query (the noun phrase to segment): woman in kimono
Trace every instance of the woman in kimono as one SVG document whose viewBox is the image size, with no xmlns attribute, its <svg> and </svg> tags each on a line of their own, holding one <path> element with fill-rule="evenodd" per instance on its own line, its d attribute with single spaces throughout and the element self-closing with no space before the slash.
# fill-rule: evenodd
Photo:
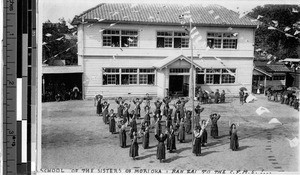
<svg viewBox="0 0 300 175">
<path fill-rule="evenodd" d="M 167 151 L 168 149 L 170 153 L 174 151 L 172 150 L 176 150 L 176 142 L 175 131 L 173 127 L 173 126 L 172 124 L 168 130 L 168 132 L 167 136 L 168 134 L 167 143 Z"/>
<path fill-rule="evenodd" d="M 203 102 L 203 92 L 201 88 L 200 87 L 198 94 L 198 99 L 197 99 L 201 105 Z"/>
<path fill-rule="evenodd" d="M 135 109 L 135 116 L 138 118 L 136 119 L 140 118 L 140 113 L 141 107 L 140 106 L 143 101 L 141 98 L 141 100 L 138 98 L 137 98 L 134 100 L 133 98 L 133 102 L 135 106 L 134 111 Z"/>
<path fill-rule="evenodd" d="M 243 90 L 240 90 L 239 95 L 240 100 L 240 104 L 243 105 L 244 101 L 244 94 Z"/>
<path fill-rule="evenodd" d="M 155 134 L 160 135 L 162 132 L 161 118 L 158 118 L 155 124 Z"/>
<path fill-rule="evenodd" d="M 209 97 L 207 92 L 205 91 L 204 90 L 203 97 L 203 103 L 205 104 L 209 103 L 208 102 Z"/>
<path fill-rule="evenodd" d="M 169 105 L 169 104 L 171 101 L 170 97 L 165 97 L 163 100 L 164 105 L 163 114 L 164 116 L 168 116 L 168 112 L 170 108 Z"/>
<path fill-rule="evenodd" d="M 190 100 L 188 98 L 184 99 L 186 98 L 181 98 L 181 102 L 178 107 L 179 107 L 180 117 L 179 115 L 179 120 L 177 121 L 181 121 L 181 119 L 185 117 L 185 111 L 184 113 L 185 108 L 185 104 Z"/>
<path fill-rule="evenodd" d="M 176 103 L 174 105 L 175 108 L 174 119 L 173 119 L 175 123 L 177 123 L 175 122 L 179 119 L 177 118 L 180 117 L 180 107 L 178 106 L 182 103 L 181 102 L 179 98 Z"/>
<path fill-rule="evenodd" d="M 195 120 L 196 126 L 199 126 L 200 120 L 200 115 L 202 111 L 203 113 L 204 108 L 201 108 L 200 104 L 199 103 L 195 108 L 195 114 L 196 112 Z"/>
<path fill-rule="evenodd" d="M 151 108 L 151 103 L 150 105 L 151 101 L 151 98 L 147 92 L 145 99 L 144 97 L 145 103 L 144 110 L 146 113 L 146 107 L 148 106 L 150 110 Z"/>
<path fill-rule="evenodd" d="M 109 115 L 109 133 L 110 131 L 113 135 L 116 131 L 116 125 L 115 127 L 116 123 L 115 120 L 116 114 L 115 114 L 113 109 L 111 109 Z"/>
<path fill-rule="evenodd" d="M 211 136 L 216 139 L 218 136 L 218 127 L 217 122 L 220 118 L 221 117 L 220 114 L 219 114 L 213 113 L 215 114 L 211 114 L 210 117 L 212 123 L 211 126 Z"/>
<path fill-rule="evenodd" d="M 96 111 L 99 116 L 102 114 L 102 105 L 101 101 L 103 97 L 102 95 L 98 95 L 94 98 L 96 99 L 97 107 L 97 111 Z"/>
<path fill-rule="evenodd" d="M 123 112 L 123 116 L 124 120 L 127 120 L 129 124 L 130 120 L 130 116 L 128 110 L 129 112 L 130 104 L 125 103 L 124 106 Z"/>
<path fill-rule="evenodd" d="M 122 117 L 123 113 L 123 111 L 124 105 L 123 107 L 124 101 L 122 101 L 122 97 L 117 97 L 119 98 L 115 99 L 115 101 L 117 104 L 117 115 L 115 115 L 119 118 Z"/>
<path fill-rule="evenodd" d="M 137 133 L 137 127 L 136 116 L 134 116 L 131 121 L 131 125 L 132 131 Z"/>
<path fill-rule="evenodd" d="M 172 124 L 172 113 L 173 109 L 168 109 L 167 115 L 166 118 L 167 116 L 166 123 L 166 128 L 169 128 Z"/>
<path fill-rule="evenodd" d="M 181 120 L 179 124 L 179 127 L 178 140 L 181 144 L 182 143 L 185 141 L 185 125 L 184 118 L 181 118 Z"/>
<path fill-rule="evenodd" d="M 123 123 L 120 130 L 119 134 L 120 142 L 120 147 L 122 148 L 126 148 L 126 129 L 125 122 L 123 122 Z"/>
<path fill-rule="evenodd" d="M 144 119 L 145 123 L 147 123 L 149 127 L 150 125 L 150 109 L 147 105 L 146 110 L 146 111 Z"/>
<path fill-rule="evenodd" d="M 103 106 L 103 113 L 102 111 L 103 116 L 102 114 L 104 124 L 108 124 L 109 123 L 108 118 L 109 105 L 111 105 L 106 101 L 104 101 Z"/>
<path fill-rule="evenodd" d="M 134 161 L 135 159 L 135 157 L 139 156 L 138 151 L 139 147 L 137 141 L 137 133 L 135 132 L 133 132 L 133 135 L 131 144 L 129 152 L 129 156 L 133 158 Z"/>
<path fill-rule="evenodd" d="M 202 127 L 204 128 L 200 128 L 200 126 L 197 126 L 194 131 L 193 149 L 193 153 L 197 156 L 200 156 L 201 152 L 201 137 L 203 133 L 204 130 L 209 122 L 209 120 L 207 120 L 206 124 Z"/>
<path fill-rule="evenodd" d="M 215 96 L 215 103 L 219 103 L 220 99 L 220 96 L 219 89 L 216 89 Z"/>
<path fill-rule="evenodd" d="M 185 122 L 185 129 L 187 134 L 191 134 L 192 120 L 191 122 L 192 115 L 192 111 L 188 110 L 186 113 Z"/>
<path fill-rule="evenodd" d="M 231 148 L 233 152 L 234 151 L 238 150 L 239 146 L 237 132 L 236 126 L 233 122 L 233 124 L 231 124 L 229 133 L 230 139 L 230 150 Z"/>
<path fill-rule="evenodd" d="M 157 114 L 161 115 L 161 106 L 163 102 L 162 102 L 158 100 L 155 102 L 154 101 L 155 109 L 154 115 L 158 115 Z"/>
<path fill-rule="evenodd" d="M 225 92 L 226 91 L 222 90 L 221 97 L 220 96 L 221 103 L 225 103 Z"/>
<path fill-rule="evenodd" d="M 167 135 L 166 135 L 162 133 L 159 135 L 156 134 L 155 137 L 158 141 L 157 149 L 157 153 L 156 155 L 158 160 L 159 158 L 160 162 L 164 162 L 162 161 L 165 160 L 166 155 L 165 150 L 165 146 L 164 142 L 167 138 Z"/>
<path fill-rule="evenodd" d="M 201 146 L 205 147 L 207 143 L 207 141 L 208 135 L 205 126 L 206 128 L 205 124 L 206 126 L 206 121 L 204 120 L 202 120 L 200 125 L 200 129 L 204 128 L 203 131 L 203 132 L 200 139 L 201 139 Z"/>
<path fill-rule="evenodd" d="M 146 130 L 142 131 L 143 135 L 142 140 L 143 138 L 142 143 L 144 144 L 142 144 L 144 149 L 148 149 L 149 147 L 149 138 L 150 136 L 149 131 L 149 127 L 147 123 L 145 123 L 145 129 Z"/>
</svg>

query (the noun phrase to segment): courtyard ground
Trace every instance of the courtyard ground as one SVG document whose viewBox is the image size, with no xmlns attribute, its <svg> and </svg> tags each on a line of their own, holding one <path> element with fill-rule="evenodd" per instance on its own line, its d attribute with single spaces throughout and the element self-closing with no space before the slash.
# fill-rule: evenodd
<svg viewBox="0 0 300 175">
<path fill-rule="evenodd" d="M 112 134 L 108 132 L 108 125 L 104 125 L 102 118 L 96 115 L 96 108 L 92 100 L 75 101 L 55 102 L 43 103 L 42 122 L 42 168 L 62 168 L 66 169 L 79 168 L 93 168 L 97 169 L 108 168 L 133 169 L 138 168 L 171 170 L 173 169 L 222 170 L 249 170 L 284 172 L 294 172 L 299 171 L 299 146 L 293 147 L 290 146 L 288 139 L 299 138 L 299 112 L 289 106 L 274 102 L 267 101 L 265 96 L 258 94 L 258 100 L 253 103 L 248 103 L 240 106 L 238 98 L 228 98 L 226 103 L 222 104 L 206 104 L 202 105 L 205 109 L 201 114 L 201 119 L 207 119 L 210 114 L 215 112 L 222 114 L 218 123 L 219 129 L 219 139 L 214 139 L 209 136 L 207 147 L 202 147 L 202 154 L 199 158 L 192 154 L 192 150 L 191 135 L 188 135 L 185 143 L 177 143 L 177 151 L 174 153 L 167 153 L 165 162 L 160 164 L 156 157 L 156 148 L 157 142 L 154 137 L 153 129 L 150 134 L 150 149 L 144 149 L 139 145 L 139 156 L 137 160 L 132 160 L 129 156 L 129 148 L 119 148 L 119 134 Z M 238 134 L 240 147 L 239 151 L 231 151 L 229 148 L 229 141 L 228 137 L 229 127 L 229 122 L 233 122 L 238 123 Z M 270 113 L 265 113 L 260 116 L 254 111 L 261 106 L 265 107 L 271 111 Z M 267 123 L 273 118 L 277 118 L 283 125 L 277 125 Z M 111 108 L 116 108 L 116 104 L 110 99 Z M 187 109 L 191 109 L 191 102 L 188 102 Z M 127 138 L 127 145 L 130 146 L 130 140 Z M 207 128 L 209 135 L 210 131 L 210 124 Z"/>
</svg>

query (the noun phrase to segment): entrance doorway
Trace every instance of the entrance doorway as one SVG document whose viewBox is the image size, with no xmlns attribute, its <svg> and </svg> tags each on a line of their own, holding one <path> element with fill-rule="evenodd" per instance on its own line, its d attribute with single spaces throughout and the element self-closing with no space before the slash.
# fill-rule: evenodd
<svg viewBox="0 0 300 175">
<path fill-rule="evenodd" d="M 175 97 L 185 97 L 189 95 L 189 83 L 188 85 L 189 80 L 189 76 L 187 75 L 170 75 L 169 78 L 169 95 Z"/>
</svg>

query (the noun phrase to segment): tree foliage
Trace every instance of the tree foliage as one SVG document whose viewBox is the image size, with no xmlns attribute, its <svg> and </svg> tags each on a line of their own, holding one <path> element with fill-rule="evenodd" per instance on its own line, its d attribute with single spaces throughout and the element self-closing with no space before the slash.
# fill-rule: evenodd
<svg viewBox="0 0 300 175">
<path fill-rule="evenodd" d="M 63 19 L 59 19 L 60 23 L 53 23 L 50 21 L 43 23 L 43 62 L 48 64 L 51 65 L 53 64 L 54 60 L 65 60 L 67 66 L 68 65 L 77 65 L 77 45 L 76 47 L 77 40 L 77 36 L 73 34 L 75 34 L 77 30 L 77 28 L 68 26 L 67 22 L 62 18 Z"/>
<path fill-rule="evenodd" d="M 300 39 L 299 41 L 300 34 L 294 33 L 300 30 L 299 23 L 300 25 L 300 7 L 297 5 L 266 5 L 262 6 L 259 6 L 253 9 L 248 15 L 253 18 L 257 19 L 259 16 L 259 21 L 263 22 L 256 31 L 255 34 L 255 49 L 261 50 L 260 52 L 256 52 L 256 56 L 265 56 L 270 54 L 274 56 L 278 59 L 292 58 L 299 57 L 297 49 L 299 49 Z M 268 29 L 271 26 L 275 28 Z"/>
</svg>

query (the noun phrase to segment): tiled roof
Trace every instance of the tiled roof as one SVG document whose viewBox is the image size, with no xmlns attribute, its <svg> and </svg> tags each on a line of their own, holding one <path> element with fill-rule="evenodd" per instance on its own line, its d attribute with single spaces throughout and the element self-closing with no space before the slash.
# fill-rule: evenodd
<svg viewBox="0 0 300 175">
<path fill-rule="evenodd" d="M 203 26 L 228 26 L 251 27 L 256 27 L 258 24 L 258 22 L 251 21 L 251 18 L 244 16 L 240 18 L 238 13 L 227 9 L 224 7 L 217 5 L 213 5 L 203 6 L 200 4 L 193 4 L 189 6 L 185 6 L 181 4 L 137 4 L 135 5 L 127 3 L 103 3 L 88 10 L 77 16 L 73 19 L 72 24 L 80 24 L 83 17 L 85 22 L 98 22 L 99 19 L 105 19 L 99 22 L 113 22 L 123 23 L 156 24 L 182 25 L 179 16 L 186 12 L 190 12 L 194 25 Z"/>
<path fill-rule="evenodd" d="M 265 62 L 255 61 L 254 64 L 255 64 L 255 68 L 256 68 L 269 73 L 284 72 L 291 72 L 291 70 L 286 66 L 282 63 L 279 63 L 267 64 L 267 62 Z"/>
</svg>

